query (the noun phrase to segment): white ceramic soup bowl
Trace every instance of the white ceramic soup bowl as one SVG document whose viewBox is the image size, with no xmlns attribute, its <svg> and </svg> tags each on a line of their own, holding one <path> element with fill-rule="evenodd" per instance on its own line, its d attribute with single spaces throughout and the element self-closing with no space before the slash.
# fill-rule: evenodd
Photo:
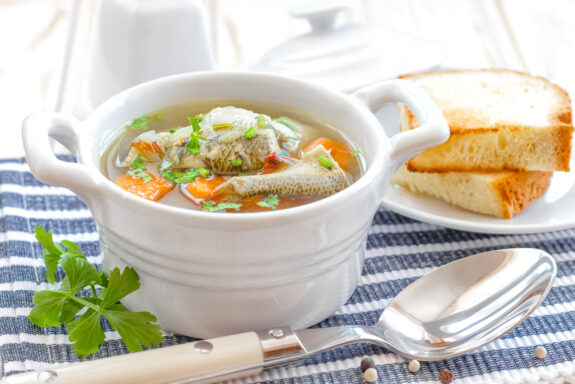
<svg viewBox="0 0 575 384">
<path fill-rule="evenodd" d="M 208 72 L 173 76 L 142 84 L 115 96 L 103 104 L 85 121 L 57 114 L 41 113 L 30 116 L 23 124 L 23 135 L 28 163 L 34 175 L 43 182 L 70 188 L 86 203 L 98 224 L 105 268 L 132 266 L 140 276 L 142 288 L 122 301 L 130 310 L 146 310 L 155 314 L 163 328 L 179 333 L 201 338 L 284 325 L 299 328 L 311 326 L 330 315 L 346 302 L 356 287 L 361 273 L 368 229 L 393 174 L 405 160 L 426 148 L 443 143 L 450 133 L 441 113 L 428 96 L 410 82 L 395 80 L 366 87 L 351 95 L 337 93 L 310 83 L 273 75 L 235 72 Z M 135 118 L 166 107 L 201 100 L 235 100 L 259 101 L 289 107 L 312 115 L 338 128 L 360 148 L 366 163 L 366 170 L 359 180 L 343 191 L 308 205 L 282 210 L 259 213 L 225 214 L 187 210 L 145 200 L 122 190 L 99 171 L 101 154 L 120 128 Z M 422 124 L 421 128 L 388 138 L 372 112 L 391 102 L 401 102 L 410 106 Z M 61 142 L 77 157 L 77 163 L 60 161 L 52 152 L 49 137 Z"/>
</svg>

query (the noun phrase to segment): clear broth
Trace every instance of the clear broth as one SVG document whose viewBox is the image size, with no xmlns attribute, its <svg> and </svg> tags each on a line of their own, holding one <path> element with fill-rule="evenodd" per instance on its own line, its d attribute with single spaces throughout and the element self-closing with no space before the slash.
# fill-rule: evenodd
<svg viewBox="0 0 575 384">
<path fill-rule="evenodd" d="M 335 128 L 313 116 L 293 109 L 268 103 L 233 100 L 214 100 L 188 103 L 170 107 L 149 113 L 148 116 L 161 115 L 161 119 L 150 118 L 146 129 L 134 129 L 130 127 L 131 121 L 126 122 L 125 126 L 119 129 L 117 134 L 101 154 L 100 159 L 100 168 L 103 174 L 113 182 L 126 173 L 126 168 L 120 166 L 121 161 L 127 153 L 133 140 L 145 131 L 154 130 L 159 133 L 175 128 L 189 126 L 188 115 L 205 114 L 216 107 L 233 106 L 246 109 L 269 116 L 273 119 L 284 116 L 294 120 L 301 128 L 302 138 L 298 147 L 299 151 L 314 140 L 320 137 L 324 137 L 346 145 L 353 152 L 357 152 L 356 160 L 346 172 L 351 183 L 355 182 L 365 170 L 365 163 L 361 153 L 352 141 Z M 160 203 L 183 208 L 200 210 L 200 208 L 187 197 L 183 191 L 185 184 L 179 184 L 158 202 Z M 307 199 L 284 197 L 283 202 L 278 208 L 282 209 L 315 201 L 322 197 Z M 249 204 L 248 212 L 270 210 L 253 204 Z M 149 168 L 152 173 L 158 175 L 160 170 L 156 168 Z M 290 153 L 290 156 L 297 157 L 299 153 Z M 240 212 L 246 212 L 243 208 Z M 233 209 L 227 212 L 235 212 Z"/>
</svg>

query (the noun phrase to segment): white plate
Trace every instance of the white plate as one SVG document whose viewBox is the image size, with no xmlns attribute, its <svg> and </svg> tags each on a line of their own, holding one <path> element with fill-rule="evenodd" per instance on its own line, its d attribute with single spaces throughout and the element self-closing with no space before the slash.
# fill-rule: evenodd
<svg viewBox="0 0 575 384">
<path fill-rule="evenodd" d="M 571 172 L 556 172 L 553 176 L 550 187 L 542 198 L 538 199 L 522 212 L 511 219 L 503 219 L 475 213 L 456 207 L 436 198 L 411 192 L 396 185 L 391 185 L 382 204 L 387 208 L 395 212 L 414 219 L 450 228 L 475 232 L 499 234 L 515 234 L 545 232 L 575 227 L 575 156 L 571 156 Z M 391 108 L 387 108 L 378 113 L 379 119 L 386 130 L 391 134 L 398 131 L 398 122 L 395 110 Z M 575 149 L 575 139 L 573 143 Z"/>
</svg>

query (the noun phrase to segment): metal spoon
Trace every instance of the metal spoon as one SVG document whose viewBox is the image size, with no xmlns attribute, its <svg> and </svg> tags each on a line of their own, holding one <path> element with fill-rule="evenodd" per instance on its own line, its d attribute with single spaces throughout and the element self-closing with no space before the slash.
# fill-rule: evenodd
<svg viewBox="0 0 575 384">
<path fill-rule="evenodd" d="M 74 383 L 95 384 L 136 382 L 147 383 L 171 383 L 213 382 L 255 374 L 269 367 L 303 362 L 307 356 L 352 343 L 370 343 L 382 346 L 410 359 L 437 360 L 454 357 L 476 349 L 498 338 L 519 324 L 541 303 L 548 293 L 556 274 L 556 264 L 550 255 L 540 250 L 523 248 L 499 250 L 474 255 L 448 264 L 419 279 L 401 292 L 384 310 L 377 324 L 371 327 L 356 326 L 310 329 L 293 331 L 288 327 L 240 334 L 59 367 L 50 370 L 10 376 L 1 381 L 6 384 L 51 383 L 63 384 Z"/>
</svg>

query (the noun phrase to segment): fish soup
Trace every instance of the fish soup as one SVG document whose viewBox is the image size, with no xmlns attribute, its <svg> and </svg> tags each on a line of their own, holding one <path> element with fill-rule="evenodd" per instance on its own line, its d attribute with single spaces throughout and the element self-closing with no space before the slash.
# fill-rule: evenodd
<svg viewBox="0 0 575 384">
<path fill-rule="evenodd" d="M 344 189 L 360 177 L 364 168 L 363 158 L 359 149 L 340 132 L 311 116 L 271 104 L 234 101 L 198 102 L 171 107 L 136 118 L 120 129 L 117 137 L 106 149 L 101 157 L 101 169 L 106 176 L 120 187 L 142 198 L 174 206 L 211 212 L 260 212 L 292 207 L 309 203 L 334 194 Z"/>
</svg>

